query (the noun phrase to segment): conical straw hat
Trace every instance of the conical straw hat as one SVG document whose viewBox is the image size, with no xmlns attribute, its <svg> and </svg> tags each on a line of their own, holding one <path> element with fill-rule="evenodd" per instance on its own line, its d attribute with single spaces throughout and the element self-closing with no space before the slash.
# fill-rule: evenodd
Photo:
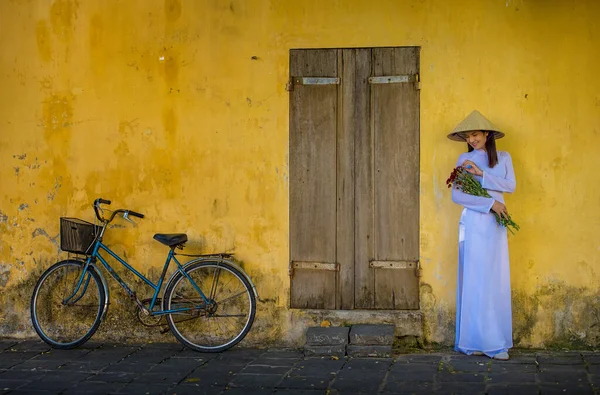
<svg viewBox="0 0 600 395">
<path fill-rule="evenodd" d="M 471 114 L 466 117 L 463 121 L 458 124 L 452 133 L 448 134 L 448 138 L 454 141 L 464 142 L 466 140 L 458 134 L 462 132 L 474 131 L 478 130 L 483 131 L 493 132 L 495 139 L 498 139 L 504 137 L 504 133 L 502 132 L 478 111 L 474 110 Z"/>
</svg>

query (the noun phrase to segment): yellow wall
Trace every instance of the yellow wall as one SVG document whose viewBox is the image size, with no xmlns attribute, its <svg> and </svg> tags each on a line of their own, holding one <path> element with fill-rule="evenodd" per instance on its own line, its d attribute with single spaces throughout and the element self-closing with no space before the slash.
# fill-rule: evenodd
<svg viewBox="0 0 600 395">
<path fill-rule="evenodd" d="M 600 344 L 599 253 L 600 219 L 598 161 L 600 97 L 599 1 L 479 0 L 364 1 L 170 0 L 107 1 L 45 0 L 8 0 L 0 2 L 0 307 L 0 335 L 32 336 L 27 307 L 32 285 L 39 273 L 57 259 L 58 218 L 65 215 L 92 219 L 91 202 L 98 196 L 112 199 L 114 206 L 131 208 L 147 215 L 137 226 L 112 229 L 106 240 L 144 272 L 158 278 L 166 249 L 151 239 L 154 232 L 187 232 L 194 247 L 204 252 L 233 250 L 257 284 L 263 300 L 251 339 L 295 342 L 288 304 L 288 95 L 285 89 L 290 48 L 421 46 L 421 257 L 423 269 L 421 300 L 427 340 L 447 344 L 453 341 L 457 224 L 460 208 L 452 204 L 444 182 L 463 146 L 445 139 L 445 134 L 475 107 L 508 134 L 498 145 L 513 155 L 518 185 L 506 204 L 523 230 L 510 239 L 515 340 L 521 346 L 568 345 L 575 347 Z M 98 336 L 131 339 L 131 331 L 124 332 L 121 323 L 134 318 L 117 312 L 133 310 L 123 294 L 115 293 L 108 321 Z"/>
</svg>

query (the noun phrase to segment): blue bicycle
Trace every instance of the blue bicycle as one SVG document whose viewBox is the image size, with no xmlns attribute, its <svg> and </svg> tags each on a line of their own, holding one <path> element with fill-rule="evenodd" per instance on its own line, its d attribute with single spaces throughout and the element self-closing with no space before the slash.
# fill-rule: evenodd
<svg viewBox="0 0 600 395">
<path fill-rule="evenodd" d="M 103 237 L 108 226 L 118 214 L 132 223 L 130 217 L 144 218 L 144 215 L 131 210 L 122 209 L 114 210 L 108 219 L 104 218 L 105 209 L 100 204 L 111 205 L 110 201 L 99 198 L 94 201 L 93 206 L 99 225 L 72 218 L 60 218 L 61 250 L 76 254 L 75 258 L 57 262 L 43 273 L 35 286 L 31 301 L 31 316 L 34 328 L 43 341 L 56 348 L 67 349 L 78 347 L 91 338 L 98 328 L 107 312 L 109 304 L 109 290 L 98 261 L 121 286 L 138 307 L 138 316 L 143 323 L 151 326 L 158 325 L 165 318 L 170 330 L 181 343 L 194 350 L 205 352 L 219 352 L 234 346 L 242 340 L 250 330 L 255 317 L 257 293 L 254 285 L 248 275 L 232 261 L 230 254 L 199 255 L 177 254 L 174 249 L 182 249 L 187 241 L 187 234 L 156 234 L 153 238 L 170 248 L 160 279 L 155 284 L 133 268 L 103 243 Z M 119 276 L 99 252 L 106 252 L 153 289 L 153 297 L 140 301 L 135 292 Z M 162 299 L 159 295 L 171 260 L 176 263 L 177 269 L 167 281 Z M 182 265 L 176 255 L 195 257 L 190 261 Z"/>
</svg>

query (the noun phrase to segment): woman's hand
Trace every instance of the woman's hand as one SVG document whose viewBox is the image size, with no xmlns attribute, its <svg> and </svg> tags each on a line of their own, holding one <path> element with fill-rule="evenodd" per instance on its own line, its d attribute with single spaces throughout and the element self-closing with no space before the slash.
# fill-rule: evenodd
<svg viewBox="0 0 600 395">
<path fill-rule="evenodd" d="M 467 161 L 463 162 L 462 167 L 468 172 L 474 175 L 479 176 L 483 176 L 483 172 L 475 163 L 470 160 L 465 160 Z"/>
<path fill-rule="evenodd" d="M 496 200 L 495 200 L 491 209 L 495 212 L 500 216 L 506 219 L 508 219 L 508 212 L 505 204 L 502 203 Z"/>
</svg>

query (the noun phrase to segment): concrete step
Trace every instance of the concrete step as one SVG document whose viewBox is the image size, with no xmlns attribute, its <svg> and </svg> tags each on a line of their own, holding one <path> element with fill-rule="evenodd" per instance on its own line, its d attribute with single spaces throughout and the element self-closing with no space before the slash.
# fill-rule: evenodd
<svg viewBox="0 0 600 395">
<path fill-rule="evenodd" d="M 344 345 L 348 344 L 349 334 L 350 327 L 309 327 L 306 333 L 306 344 L 310 345 L 319 346 L 340 345 Z"/>
<path fill-rule="evenodd" d="M 394 325 L 388 324 L 359 324 L 355 325 L 352 325 L 349 336 L 350 345 L 364 345 L 387 346 L 391 347 L 394 341 Z"/>
</svg>

